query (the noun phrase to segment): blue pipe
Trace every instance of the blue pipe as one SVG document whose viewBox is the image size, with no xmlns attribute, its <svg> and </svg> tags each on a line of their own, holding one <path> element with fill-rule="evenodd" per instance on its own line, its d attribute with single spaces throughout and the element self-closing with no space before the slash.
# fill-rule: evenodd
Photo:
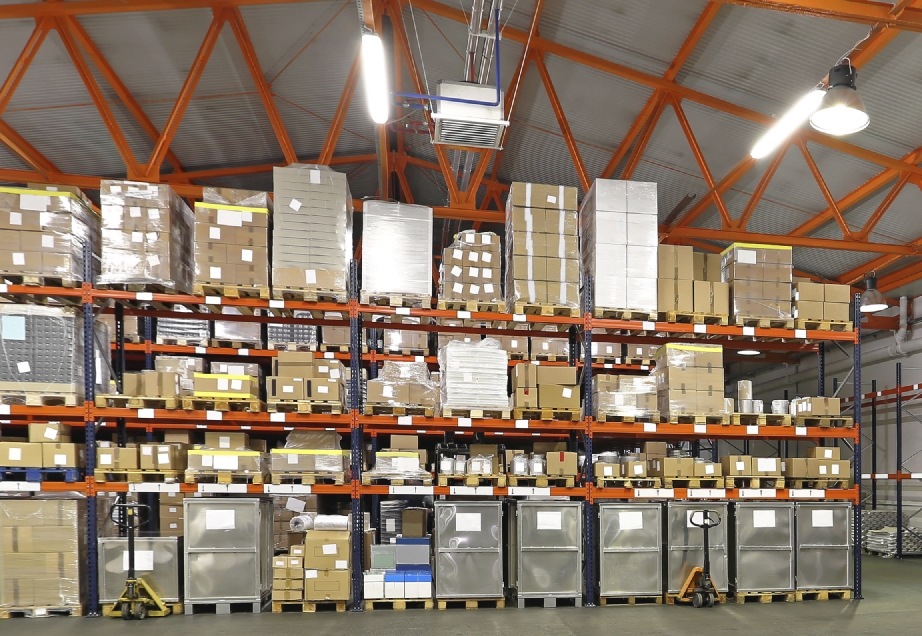
<svg viewBox="0 0 922 636">
<path fill-rule="evenodd" d="M 494 9 L 495 35 L 495 50 L 496 100 L 495 102 L 488 102 L 482 101 L 422 94 L 398 92 L 392 93 L 396 96 L 414 99 L 423 99 L 431 101 L 443 101 L 476 105 L 490 106 L 492 107 L 499 106 L 502 101 L 501 93 L 500 54 L 500 45 L 499 9 Z"/>
</svg>

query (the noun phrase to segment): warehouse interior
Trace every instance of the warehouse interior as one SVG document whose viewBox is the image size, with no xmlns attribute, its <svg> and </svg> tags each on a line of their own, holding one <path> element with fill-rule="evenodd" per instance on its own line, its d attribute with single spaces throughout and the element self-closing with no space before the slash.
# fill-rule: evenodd
<svg viewBox="0 0 922 636">
<path fill-rule="evenodd" d="M 209 629 L 234 634 L 256 629 L 375 630 L 381 633 L 579 633 L 613 620 L 630 632 L 777 630 L 882 632 L 918 624 L 922 542 L 922 284 L 922 129 L 918 124 L 921 0 L 0 0 L 0 308 L 0 507 L 0 625 L 39 627 L 42 633 Z"/>
</svg>

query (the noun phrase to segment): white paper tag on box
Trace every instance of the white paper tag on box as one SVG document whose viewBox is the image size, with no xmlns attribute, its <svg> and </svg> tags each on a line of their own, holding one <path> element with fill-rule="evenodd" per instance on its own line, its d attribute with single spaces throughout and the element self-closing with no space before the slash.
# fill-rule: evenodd
<svg viewBox="0 0 922 636">
<path fill-rule="evenodd" d="M 310 569 L 312 570 L 305 570 L 305 579 L 314 579 L 318 578 L 318 571 L 316 570 Z"/>
<path fill-rule="evenodd" d="M 48 439 L 55 442 L 58 438 L 58 430 L 52 427 L 47 427 L 44 432 L 43 436 Z"/>
<path fill-rule="evenodd" d="M 336 555 L 338 551 L 337 550 L 337 544 L 322 544 L 322 555 Z"/>
<path fill-rule="evenodd" d="M 335 560 L 334 569 L 339 570 L 343 570 L 348 569 L 348 560 Z"/>
<path fill-rule="evenodd" d="M 286 509 L 289 510 L 300 513 L 304 511 L 306 505 L 305 501 L 295 498 L 289 497 L 286 501 Z"/>
<path fill-rule="evenodd" d="M 158 453 L 157 457 L 158 461 L 158 465 L 161 464 L 170 464 L 170 453 Z"/>
<path fill-rule="evenodd" d="M 213 465 L 214 469 L 219 470 L 238 470 L 238 457 L 235 455 L 215 455 Z"/>
<path fill-rule="evenodd" d="M 316 270 L 310 269 L 305 270 L 305 282 L 309 285 L 316 284 L 317 280 L 316 274 Z"/>
<path fill-rule="evenodd" d="M 10 448 L 8 454 L 8 461 L 21 461 L 22 457 L 22 448 Z M 102 457 L 109 457 L 109 464 L 111 464 L 111 455 L 100 455 L 101 459 L 100 463 L 106 463 L 102 461 Z"/>
</svg>

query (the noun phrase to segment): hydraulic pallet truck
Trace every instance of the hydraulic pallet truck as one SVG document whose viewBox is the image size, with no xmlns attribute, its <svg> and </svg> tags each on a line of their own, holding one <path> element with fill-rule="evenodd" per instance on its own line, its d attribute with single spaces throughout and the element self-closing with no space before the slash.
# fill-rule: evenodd
<svg viewBox="0 0 922 636">
<path fill-rule="evenodd" d="M 708 607 L 713 607 L 717 598 L 717 590 L 710 572 L 709 543 L 709 529 L 718 526 L 721 522 L 720 516 L 716 511 L 701 510 L 691 512 L 688 523 L 703 529 L 703 567 L 693 567 L 680 591 L 676 601 L 686 603 L 690 602 L 695 608 Z"/>
<path fill-rule="evenodd" d="M 135 530 L 141 527 L 147 521 L 142 522 L 137 513 L 141 508 L 149 510 L 147 505 L 132 503 L 116 503 L 110 508 L 109 519 L 118 527 L 126 530 L 128 539 L 128 569 L 125 589 L 111 611 L 110 616 L 120 616 L 125 620 L 137 619 L 143 620 L 150 616 L 160 617 L 170 615 L 172 611 L 172 607 L 164 603 L 143 578 L 136 576 L 135 567 Z M 117 520 L 114 514 L 116 510 L 121 510 L 125 514 L 120 514 Z"/>
</svg>

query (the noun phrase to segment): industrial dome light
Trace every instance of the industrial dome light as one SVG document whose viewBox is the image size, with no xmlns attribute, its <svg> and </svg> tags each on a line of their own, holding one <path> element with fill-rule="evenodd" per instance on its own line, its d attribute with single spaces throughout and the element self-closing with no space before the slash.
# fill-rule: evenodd
<svg viewBox="0 0 922 636">
<path fill-rule="evenodd" d="M 828 82 L 829 87 L 822 99 L 819 106 L 810 117 L 810 123 L 813 128 L 823 133 L 835 136 L 849 135 L 862 130 L 868 126 L 870 120 L 856 86 L 857 71 L 847 59 L 845 63 L 836 65 L 829 71 Z"/>
<path fill-rule="evenodd" d="M 865 279 L 866 290 L 861 294 L 860 313 L 876 313 L 888 308 L 888 304 L 885 298 L 877 288 L 877 281 L 876 276 L 872 271 Z"/>
</svg>

